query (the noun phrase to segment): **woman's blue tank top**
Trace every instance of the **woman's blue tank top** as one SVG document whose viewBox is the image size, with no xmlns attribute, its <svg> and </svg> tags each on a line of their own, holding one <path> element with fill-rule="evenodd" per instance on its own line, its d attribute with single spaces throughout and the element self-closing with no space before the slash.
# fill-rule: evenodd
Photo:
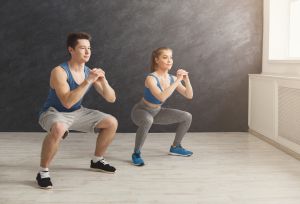
<svg viewBox="0 0 300 204">
<path fill-rule="evenodd" d="M 155 104 L 161 104 L 163 103 L 156 98 L 154 97 L 149 88 L 145 87 L 144 90 L 144 99 L 149 102 Z M 160 89 L 162 91 L 163 91 L 161 85 L 160 85 L 158 77 L 151 73 L 148 75 L 152 76 L 156 79 L 157 85 Z M 174 83 L 174 79 L 169 73 L 170 83 L 170 84 Z"/>
</svg>

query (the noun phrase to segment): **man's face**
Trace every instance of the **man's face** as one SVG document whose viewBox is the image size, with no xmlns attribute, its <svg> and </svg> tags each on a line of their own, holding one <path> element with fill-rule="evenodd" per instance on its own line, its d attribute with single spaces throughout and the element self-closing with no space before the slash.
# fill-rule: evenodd
<svg viewBox="0 0 300 204">
<path fill-rule="evenodd" d="M 91 54 L 91 52 L 90 41 L 86 39 L 78 39 L 77 42 L 78 42 L 74 49 L 70 47 L 69 46 L 69 51 L 73 59 L 74 59 L 80 63 L 85 63 L 89 61 Z"/>
</svg>

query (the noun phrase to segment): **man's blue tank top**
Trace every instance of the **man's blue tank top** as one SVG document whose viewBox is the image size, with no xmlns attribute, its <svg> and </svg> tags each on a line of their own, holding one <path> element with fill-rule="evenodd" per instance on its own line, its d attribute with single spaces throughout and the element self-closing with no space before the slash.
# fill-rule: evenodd
<svg viewBox="0 0 300 204">
<path fill-rule="evenodd" d="M 161 104 L 163 103 L 156 98 L 154 97 L 149 88 L 145 87 L 144 90 L 144 99 L 149 102 L 155 104 Z M 160 89 L 162 91 L 163 91 L 161 85 L 160 85 L 158 77 L 151 73 L 149 75 L 154 77 L 156 79 L 157 85 Z M 173 84 L 174 83 L 174 79 L 169 73 L 170 83 L 171 84 Z"/>
<path fill-rule="evenodd" d="M 40 112 L 40 114 L 46 111 L 49 107 L 53 107 L 60 112 L 71 112 L 77 110 L 81 107 L 82 98 L 75 104 L 69 109 L 68 109 L 63 106 L 56 93 L 55 90 L 50 87 L 49 93 L 47 99 L 42 108 Z M 76 89 L 79 85 L 74 80 L 70 70 L 67 62 L 60 64 L 59 66 L 63 68 L 67 74 L 67 81 L 71 90 L 72 90 Z M 86 66 L 84 68 L 85 78 L 87 78 L 89 74 L 90 69 Z"/>
</svg>

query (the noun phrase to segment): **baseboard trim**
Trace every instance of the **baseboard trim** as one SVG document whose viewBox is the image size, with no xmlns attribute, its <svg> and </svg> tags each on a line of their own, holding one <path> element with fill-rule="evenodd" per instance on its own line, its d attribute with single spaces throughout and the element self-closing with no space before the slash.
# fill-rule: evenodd
<svg viewBox="0 0 300 204">
<path fill-rule="evenodd" d="M 270 144 L 282 151 L 286 153 L 299 160 L 300 160 L 300 154 L 292 150 L 287 147 L 286 147 L 279 143 L 261 134 L 251 129 L 249 129 L 248 132 L 262 140 L 265 141 Z"/>
</svg>

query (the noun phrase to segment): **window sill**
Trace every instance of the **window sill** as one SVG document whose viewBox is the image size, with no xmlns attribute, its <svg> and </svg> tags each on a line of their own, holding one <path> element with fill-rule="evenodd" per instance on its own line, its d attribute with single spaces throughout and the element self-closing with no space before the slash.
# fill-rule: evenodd
<svg viewBox="0 0 300 204">
<path fill-rule="evenodd" d="M 277 60 L 274 59 L 270 60 L 269 58 L 268 62 L 274 64 L 281 64 L 285 63 L 286 65 L 286 63 L 295 64 L 300 64 L 300 58 L 288 58 L 286 59 L 277 59 L 279 60 L 275 59 Z"/>
</svg>

